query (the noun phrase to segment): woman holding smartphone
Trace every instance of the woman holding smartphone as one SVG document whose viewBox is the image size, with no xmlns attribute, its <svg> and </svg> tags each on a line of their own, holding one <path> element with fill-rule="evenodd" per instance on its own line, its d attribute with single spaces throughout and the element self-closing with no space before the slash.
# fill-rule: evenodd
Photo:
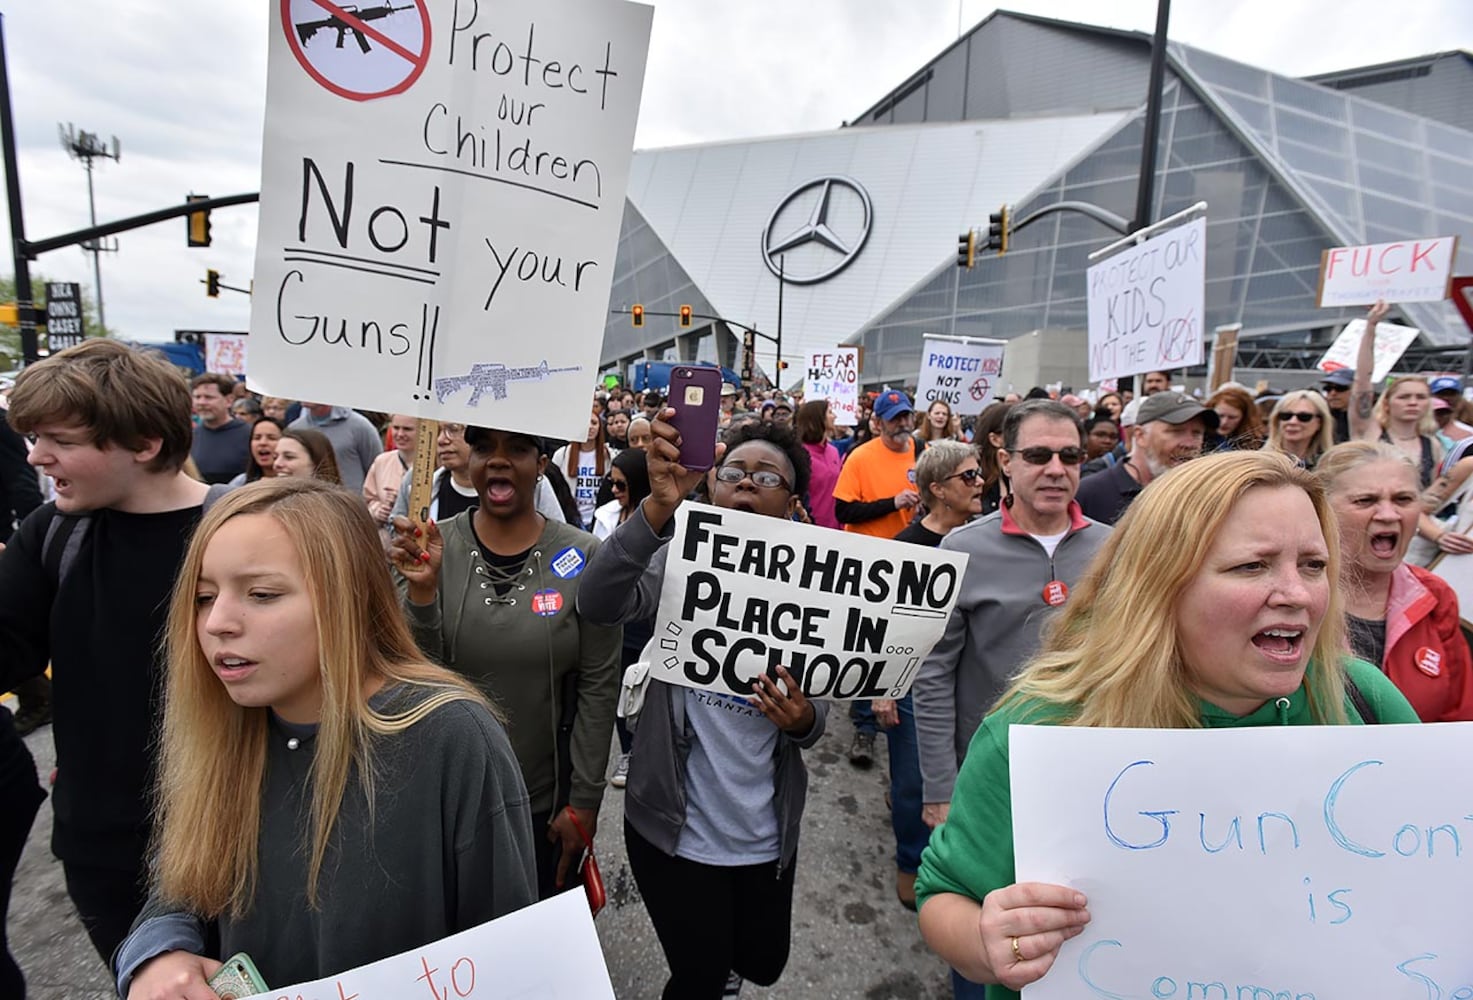
<svg viewBox="0 0 1473 1000">
<path fill-rule="evenodd" d="M 359 497 L 315 479 L 286 477 L 241 487 L 214 505 L 197 530 L 176 583 L 166 633 L 168 653 L 153 873 L 149 902 L 113 960 L 120 995 L 131 1000 L 212 1000 L 207 981 L 221 963 L 204 954 L 207 923 L 218 923 L 221 954 L 247 953 L 268 983 L 282 985 L 321 978 L 433 941 L 517 909 L 536 899 L 528 796 L 505 732 L 489 702 L 462 677 L 426 662 L 409 634 L 372 520 Z"/>
</svg>

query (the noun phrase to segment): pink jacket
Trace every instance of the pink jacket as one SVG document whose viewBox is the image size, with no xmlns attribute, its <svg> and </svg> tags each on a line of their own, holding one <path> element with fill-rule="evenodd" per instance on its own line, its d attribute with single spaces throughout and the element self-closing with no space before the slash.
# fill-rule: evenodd
<svg viewBox="0 0 1473 1000">
<path fill-rule="evenodd" d="M 1458 598 L 1449 585 L 1429 570 L 1403 564 L 1393 573 L 1386 617 L 1386 648 L 1382 669 L 1412 705 L 1423 722 L 1473 721 L 1473 658 L 1461 630 Z"/>
</svg>

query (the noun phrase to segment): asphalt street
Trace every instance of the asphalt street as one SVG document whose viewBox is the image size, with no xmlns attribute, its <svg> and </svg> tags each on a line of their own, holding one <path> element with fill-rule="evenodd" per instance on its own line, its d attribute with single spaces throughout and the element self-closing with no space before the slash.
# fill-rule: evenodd
<svg viewBox="0 0 1473 1000">
<path fill-rule="evenodd" d="M 947 998 L 951 995 L 946 967 L 921 942 L 913 914 L 901 907 L 894 896 L 893 839 L 884 802 L 887 779 L 884 739 L 878 740 L 875 766 L 866 772 L 853 768 L 844 757 L 853 734 L 842 706 L 835 706 L 827 734 L 809 754 L 810 792 L 799 851 L 791 957 L 782 980 L 768 990 L 746 985 L 741 997 L 816 1000 Z M 91 947 L 66 894 L 61 867 L 49 851 L 51 815 L 49 803 L 41 808 L 16 877 L 8 924 L 11 947 L 27 977 L 31 1000 L 104 1000 L 116 996 L 107 971 Z M 665 962 L 625 859 L 622 838 L 622 792 L 607 790 L 596 839 L 610 904 L 596 921 L 615 994 L 622 1000 L 658 999 L 666 974 Z M 49 726 L 26 738 L 44 782 L 54 760 Z"/>
</svg>

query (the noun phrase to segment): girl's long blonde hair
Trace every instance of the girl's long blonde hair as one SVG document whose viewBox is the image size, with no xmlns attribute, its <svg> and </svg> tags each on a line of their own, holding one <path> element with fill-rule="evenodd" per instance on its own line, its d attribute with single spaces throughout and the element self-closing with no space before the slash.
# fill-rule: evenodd
<svg viewBox="0 0 1473 1000">
<path fill-rule="evenodd" d="M 300 844 L 272 845 L 272 850 L 304 851 L 310 859 L 306 898 L 316 907 L 318 878 L 350 775 L 355 774 L 372 808 L 372 737 L 406 730 L 446 703 L 463 699 L 488 704 L 476 689 L 456 674 L 425 662 L 408 630 L 375 527 L 360 498 L 330 484 L 307 478 L 285 477 L 257 481 L 227 494 L 205 516 L 196 531 L 175 584 L 165 635 L 167 662 L 155 833 L 155 880 L 162 897 L 202 917 L 241 916 L 251 909 L 259 869 L 258 840 L 267 748 L 269 709 L 238 706 L 228 695 L 202 651 L 197 634 L 196 593 L 206 549 L 221 526 L 234 517 L 261 513 L 275 518 L 295 547 L 316 620 L 322 696 L 321 716 L 311 763 L 310 824 Z M 428 696 L 400 715 L 382 716 L 367 705 L 367 684 L 409 683 L 429 689 Z"/>
<path fill-rule="evenodd" d="M 1200 569 L 1225 520 L 1247 492 L 1255 488 L 1297 488 L 1310 498 L 1327 545 L 1330 600 L 1304 676 L 1312 717 L 1322 723 L 1345 723 L 1344 622 L 1337 580 L 1340 556 L 1336 518 L 1320 483 L 1286 456 L 1269 451 L 1228 452 L 1196 459 L 1150 485 L 1132 504 L 1075 588 L 1063 613 L 1046 631 L 1043 650 L 1027 664 L 999 701 L 999 706 L 1025 699 L 1066 707 L 1072 726 L 1147 728 L 1200 728 L 1200 703 L 1181 653 L 1176 617 L 1180 594 Z"/>
<path fill-rule="evenodd" d="M 1428 406 L 1418 424 L 1416 430 L 1419 435 L 1427 436 L 1436 435 L 1437 427 L 1431 404 L 1430 384 L 1426 378 L 1419 376 L 1402 376 L 1393 379 L 1376 401 L 1373 412 L 1376 419 L 1382 428 L 1389 432 L 1389 404 L 1390 398 L 1398 388 L 1407 383 L 1418 383 L 1428 390 L 1429 401 Z"/>
<path fill-rule="evenodd" d="M 1334 445 L 1334 431 L 1333 416 L 1323 395 L 1313 390 L 1293 390 L 1283 395 L 1274 406 L 1269 418 L 1268 437 L 1263 446 L 1266 450 L 1288 453 L 1283 441 L 1282 428 L 1286 413 L 1290 407 L 1298 403 L 1307 402 L 1314 408 L 1319 418 L 1319 428 L 1310 450 L 1311 463 Z"/>
</svg>

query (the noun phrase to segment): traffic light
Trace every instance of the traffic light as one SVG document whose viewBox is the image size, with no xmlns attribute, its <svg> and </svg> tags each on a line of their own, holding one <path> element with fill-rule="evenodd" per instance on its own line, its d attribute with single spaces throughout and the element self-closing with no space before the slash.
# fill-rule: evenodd
<svg viewBox="0 0 1473 1000">
<path fill-rule="evenodd" d="M 211 226 L 209 209 L 193 212 L 187 214 L 187 247 L 209 247 L 211 243 Z M 208 195 L 199 195 L 191 194 L 186 197 L 186 202 L 204 201 L 208 199 Z"/>
<path fill-rule="evenodd" d="M 976 247 L 976 232 L 970 230 L 958 238 L 957 265 L 963 268 L 970 269 L 974 267 Z"/>
<path fill-rule="evenodd" d="M 691 305 L 681 305 L 679 309 L 679 325 L 684 328 L 691 328 L 693 311 Z"/>
<path fill-rule="evenodd" d="M 19 312 L 17 303 L 12 302 L 0 304 L 0 325 L 19 326 Z"/>
<path fill-rule="evenodd" d="M 991 250 L 996 249 L 1000 257 L 1007 252 L 1010 233 L 1010 208 L 1004 204 L 999 211 L 990 215 L 987 249 Z"/>
<path fill-rule="evenodd" d="M 206 278 L 207 292 L 207 296 L 213 298 L 219 297 L 220 287 L 220 274 L 217 270 L 211 269 L 207 269 Z"/>
<path fill-rule="evenodd" d="M 635 304 L 631 309 L 631 320 L 633 328 L 641 328 L 644 324 L 644 307 L 640 304 Z"/>
<path fill-rule="evenodd" d="M 780 371 L 786 370 L 789 366 L 788 361 L 782 360 L 778 362 L 777 366 Z"/>
</svg>

